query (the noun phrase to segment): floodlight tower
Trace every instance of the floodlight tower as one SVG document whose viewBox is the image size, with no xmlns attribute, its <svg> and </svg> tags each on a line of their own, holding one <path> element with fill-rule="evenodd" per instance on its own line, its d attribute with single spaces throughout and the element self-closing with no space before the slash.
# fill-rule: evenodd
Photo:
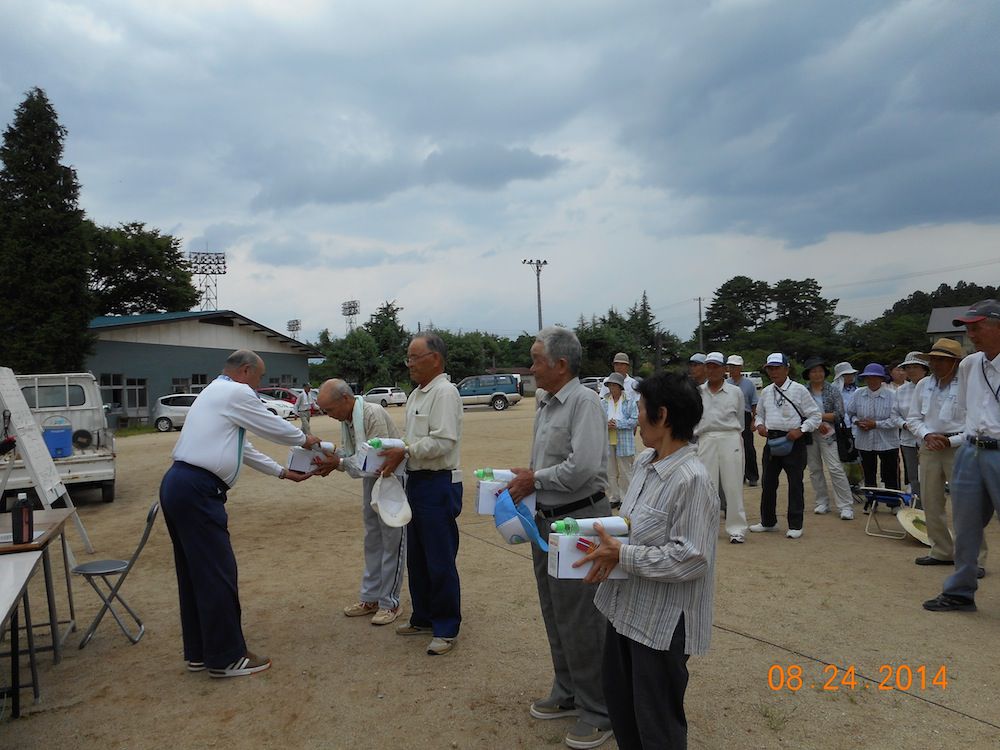
<svg viewBox="0 0 1000 750">
<path fill-rule="evenodd" d="M 290 335 L 290 337 L 297 340 L 297 334 L 301 329 L 301 319 L 293 319 L 288 321 L 287 322 L 287 329 Z"/>
<path fill-rule="evenodd" d="M 225 253 L 188 252 L 188 261 L 190 269 L 195 278 L 195 283 L 201 302 L 201 311 L 218 309 L 217 284 L 217 277 L 227 273 Z"/>
<path fill-rule="evenodd" d="M 538 317 L 538 330 L 542 329 L 542 314 L 540 284 L 540 275 L 544 266 L 548 265 L 548 261 L 541 259 L 532 260 L 528 259 L 523 259 L 522 264 L 534 267 L 536 275 L 537 307 Z"/>
<path fill-rule="evenodd" d="M 360 307 L 358 300 L 351 300 L 346 302 L 342 303 L 342 314 L 347 320 L 347 328 L 348 332 L 354 331 L 356 318 L 358 316 Z"/>
</svg>

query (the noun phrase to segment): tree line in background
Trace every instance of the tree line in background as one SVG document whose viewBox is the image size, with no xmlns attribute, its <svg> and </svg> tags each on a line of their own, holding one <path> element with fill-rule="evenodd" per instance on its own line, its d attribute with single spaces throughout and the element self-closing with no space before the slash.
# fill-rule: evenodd
<svg viewBox="0 0 1000 750">
<path fill-rule="evenodd" d="M 871 361 L 887 365 L 901 361 L 909 351 L 926 350 L 930 344 L 926 330 L 931 311 L 935 308 L 967 305 L 985 298 L 997 298 L 1000 288 L 961 281 L 953 287 L 944 283 L 932 292 L 918 291 L 899 301 L 877 318 L 864 323 L 835 313 L 839 299 L 823 297 L 820 284 L 814 279 L 797 280 L 785 279 L 772 284 L 737 275 L 719 287 L 706 311 L 703 327 L 706 351 L 714 350 L 743 355 L 748 370 L 761 370 L 768 353 L 781 351 L 799 364 L 811 356 L 822 356 L 831 366 L 838 361 L 850 361 L 859 369 Z M 688 355 L 697 350 L 698 336 L 696 331 L 684 347 L 684 353 Z"/>
<path fill-rule="evenodd" d="M 1000 296 L 1000 287 L 959 282 L 953 287 L 943 283 L 933 292 L 918 291 L 897 302 L 876 319 L 863 323 L 835 313 L 839 299 L 824 297 L 816 279 L 785 279 L 772 284 L 737 275 L 717 288 L 703 322 L 704 350 L 743 355 L 748 370 L 762 370 L 768 352 L 782 351 L 798 364 L 811 356 L 823 356 L 830 364 L 847 359 L 860 369 L 871 360 L 888 364 L 902 360 L 908 352 L 929 347 L 926 329 L 932 308 L 967 305 L 980 299 Z M 588 320 L 581 316 L 574 329 L 583 345 L 582 375 L 608 375 L 615 352 L 625 351 L 633 361 L 633 373 L 644 377 L 659 367 L 685 366 L 689 356 L 699 350 L 699 330 L 683 343 L 675 334 L 660 328 L 645 293 L 623 314 L 614 309 Z M 332 338 L 328 329 L 321 332 L 316 347 L 326 355 L 325 363 L 311 366 L 311 379 L 316 381 L 340 376 L 365 388 L 382 385 L 407 385 L 409 381 L 403 361 L 409 339 L 415 332 L 407 331 L 398 319 L 400 308 L 393 302 L 384 302 L 365 324 L 341 338 Z M 477 331 L 456 333 L 445 330 L 435 330 L 449 346 L 449 374 L 456 383 L 466 376 L 529 367 L 534 333 L 525 332 L 513 339 Z"/>
<path fill-rule="evenodd" d="M 178 239 L 136 222 L 105 228 L 87 219 L 78 202 L 80 188 L 74 168 L 61 164 L 67 130 L 59 124 L 56 112 L 42 89 L 34 88 L 17 108 L 12 124 L 5 130 L 0 151 L 0 294 L 0 363 L 19 372 L 80 371 L 94 343 L 87 326 L 94 316 L 190 310 L 199 300 Z"/>
</svg>

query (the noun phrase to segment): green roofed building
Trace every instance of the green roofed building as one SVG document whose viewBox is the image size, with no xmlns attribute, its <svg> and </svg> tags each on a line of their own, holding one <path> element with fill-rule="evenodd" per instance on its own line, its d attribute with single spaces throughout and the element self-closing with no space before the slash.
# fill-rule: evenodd
<svg viewBox="0 0 1000 750">
<path fill-rule="evenodd" d="M 98 317 L 89 322 L 89 331 L 97 338 L 93 352 L 87 359 L 86 367 L 98 380 L 104 402 L 110 405 L 112 417 L 117 416 L 119 422 L 147 422 L 156 399 L 172 393 L 198 393 L 221 372 L 225 358 L 234 350 L 243 348 L 255 351 L 265 360 L 266 374 L 260 385 L 279 385 L 295 388 L 308 381 L 308 359 L 324 356 L 317 349 L 229 310 L 215 310 Z"/>
</svg>

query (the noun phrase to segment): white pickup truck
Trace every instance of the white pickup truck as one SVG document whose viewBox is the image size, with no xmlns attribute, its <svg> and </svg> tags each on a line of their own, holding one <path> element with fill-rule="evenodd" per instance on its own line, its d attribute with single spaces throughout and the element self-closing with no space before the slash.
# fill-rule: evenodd
<svg viewBox="0 0 1000 750">
<path fill-rule="evenodd" d="M 114 436 L 107 426 L 107 420 L 96 378 L 90 373 L 18 375 L 17 382 L 50 450 L 58 473 L 64 485 L 100 487 L 103 502 L 114 502 L 116 469 Z M 32 487 L 32 480 L 21 459 L 16 462 L 5 489 L 6 494 Z"/>
</svg>

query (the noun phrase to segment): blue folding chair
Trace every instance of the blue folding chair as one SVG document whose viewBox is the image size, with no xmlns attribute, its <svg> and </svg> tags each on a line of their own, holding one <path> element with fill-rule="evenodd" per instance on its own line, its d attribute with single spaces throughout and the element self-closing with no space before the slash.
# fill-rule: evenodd
<svg viewBox="0 0 1000 750">
<path fill-rule="evenodd" d="M 860 486 L 856 489 L 865 497 L 865 507 L 869 509 L 869 513 L 865 528 L 865 533 L 872 536 L 896 539 L 905 539 L 908 533 L 900 527 L 899 531 L 884 528 L 881 524 L 879 518 L 879 509 L 881 505 L 892 515 L 901 508 L 913 506 L 913 494 L 904 491 L 877 487 Z"/>
</svg>

